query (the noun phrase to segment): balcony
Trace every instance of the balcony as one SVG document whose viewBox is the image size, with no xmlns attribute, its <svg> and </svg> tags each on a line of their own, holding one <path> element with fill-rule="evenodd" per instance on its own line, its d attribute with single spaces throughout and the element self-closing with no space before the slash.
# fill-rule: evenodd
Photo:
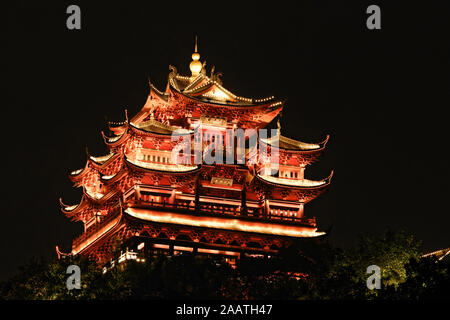
<svg viewBox="0 0 450 320">
<path fill-rule="evenodd" d="M 205 202 L 201 201 L 197 209 L 196 209 L 193 201 L 169 201 L 169 197 L 159 197 L 160 201 L 144 197 L 137 200 L 131 195 L 124 203 L 125 207 L 134 207 L 141 208 L 156 209 L 159 211 L 168 211 L 201 215 L 205 215 L 221 217 L 229 217 L 233 216 L 242 219 L 249 220 L 278 222 L 290 224 L 298 224 L 312 226 L 316 226 L 316 222 L 315 218 L 298 217 L 294 216 L 297 212 L 296 210 L 284 209 L 272 209 L 265 215 L 263 207 L 253 208 L 255 207 L 247 207 L 246 213 L 241 209 L 240 205 L 234 205 Z"/>
</svg>

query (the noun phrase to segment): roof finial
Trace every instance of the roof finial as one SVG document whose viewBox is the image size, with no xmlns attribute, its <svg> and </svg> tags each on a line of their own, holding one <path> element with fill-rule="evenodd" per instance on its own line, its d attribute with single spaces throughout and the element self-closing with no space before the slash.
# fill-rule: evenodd
<svg viewBox="0 0 450 320">
<path fill-rule="evenodd" d="M 190 64 L 190 69 L 192 74 L 192 78 L 193 78 L 197 77 L 202 70 L 202 63 L 198 60 L 200 59 L 200 55 L 198 52 L 197 37 L 196 35 L 195 42 L 195 51 L 192 55 L 192 60 L 193 60 Z"/>
<path fill-rule="evenodd" d="M 282 116 L 282 114 L 280 113 L 278 118 L 277 121 L 277 133 L 279 137 L 281 134 L 281 126 L 280 119 Z"/>
<path fill-rule="evenodd" d="M 154 120 L 154 106 L 152 106 L 150 110 L 150 120 Z"/>
</svg>

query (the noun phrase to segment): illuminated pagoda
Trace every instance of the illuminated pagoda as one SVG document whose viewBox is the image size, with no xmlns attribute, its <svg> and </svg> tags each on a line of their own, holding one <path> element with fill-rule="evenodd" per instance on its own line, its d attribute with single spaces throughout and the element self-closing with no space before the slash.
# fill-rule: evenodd
<svg viewBox="0 0 450 320">
<path fill-rule="evenodd" d="M 101 133 L 110 154 L 98 157 L 87 154 L 86 166 L 69 174 L 70 180 L 84 191 L 78 205 L 67 205 L 60 200 L 62 212 L 71 220 L 84 222 L 84 232 L 73 241 L 71 253 L 65 254 L 57 248 L 58 255 L 84 255 L 104 264 L 111 260 L 117 241 L 128 246 L 127 257 L 133 259 L 137 257 L 162 252 L 173 254 L 184 252 L 225 256 L 228 261 L 234 261 L 243 255 L 271 256 L 298 240 L 322 237 L 324 232 L 318 232 L 315 218 L 304 216 L 304 205 L 325 191 L 329 185 L 332 175 L 320 181 L 304 179 L 305 167 L 318 159 L 324 150 L 329 137 L 318 143 L 305 143 L 282 136 L 279 124 L 275 134 L 261 136 L 260 132 L 280 114 L 285 102 L 274 97 L 255 99 L 237 96 L 223 87 L 220 73 L 215 74 L 213 66 L 210 76 L 206 76 L 205 63 L 201 63 L 196 42 L 190 65 L 191 75 L 181 76 L 172 65 L 165 91 L 158 90 L 149 80 L 150 90 L 145 104 L 134 117 L 128 118 L 126 110 L 124 122 L 108 122 L 109 133 Z M 223 154 L 215 159 L 233 159 L 222 163 L 205 161 L 204 155 L 209 149 L 211 157 Z M 240 128 L 250 135 L 240 139 L 235 134 Z M 251 138 L 257 137 L 257 149 L 250 146 Z M 274 165 L 274 155 L 280 160 Z"/>
</svg>

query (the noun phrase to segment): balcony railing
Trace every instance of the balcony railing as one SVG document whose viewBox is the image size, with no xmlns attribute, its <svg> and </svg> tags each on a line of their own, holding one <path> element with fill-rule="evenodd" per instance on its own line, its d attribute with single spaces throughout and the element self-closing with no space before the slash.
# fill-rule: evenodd
<svg viewBox="0 0 450 320">
<path fill-rule="evenodd" d="M 167 201 L 158 202 L 151 200 L 132 200 L 130 199 L 124 204 L 129 207 L 140 207 L 156 209 L 160 211 L 174 211 L 186 213 L 186 211 L 195 214 L 206 214 L 214 216 L 223 217 L 235 216 L 243 219 L 247 219 L 270 222 L 276 222 L 300 224 L 311 226 L 316 226 L 316 222 L 315 218 L 309 218 L 289 216 L 290 213 L 294 213 L 296 211 L 283 210 L 289 215 L 281 215 L 269 213 L 264 214 L 262 208 L 247 208 L 246 212 L 242 212 L 241 208 L 237 206 L 208 203 L 200 203 L 197 210 L 191 202 L 180 202 L 170 203 Z M 117 209 L 105 216 L 101 216 L 99 221 L 91 226 L 82 234 L 73 240 L 73 247 L 75 247 L 82 243 L 105 226 L 119 215 L 120 211 Z"/>
<path fill-rule="evenodd" d="M 315 226 L 316 222 L 315 218 L 309 218 L 292 216 L 297 211 L 283 210 L 287 213 L 286 215 L 276 214 L 269 212 L 266 215 L 263 211 L 263 208 L 256 208 L 248 207 L 245 213 L 239 206 L 208 203 L 200 203 L 197 210 L 194 205 L 188 202 L 179 202 L 171 203 L 167 201 L 158 202 L 151 200 L 140 200 L 130 199 L 126 202 L 126 206 L 131 207 L 140 207 L 157 209 L 161 211 L 167 211 L 190 212 L 194 214 L 206 214 L 218 216 L 236 216 L 244 219 L 247 218 L 268 221 L 284 222 L 309 225 L 311 226 Z"/>
</svg>

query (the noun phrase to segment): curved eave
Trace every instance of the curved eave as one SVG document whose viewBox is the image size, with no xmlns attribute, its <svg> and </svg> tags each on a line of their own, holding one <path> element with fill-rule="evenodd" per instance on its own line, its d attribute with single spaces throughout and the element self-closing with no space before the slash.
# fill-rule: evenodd
<svg viewBox="0 0 450 320">
<path fill-rule="evenodd" d="M 139 135 L 153 136 L 157 136 L 167 138 L 172 136 L 177 136 L 194 135 L 194 131 L 190 130 L 187 132 L 176 132 L 176 131 L 168 133 L 163 133 L 145 130 L 146 129 L 139 128 L 131 123 L 130 122 L 130 127 L 133 132 Z"/>
<path fill-rule="evenodd" d="M 331 181 L 334 171 L 332 171 L 330 175 L 326 178 L 322 180 L 320 180 L 321 184 L 320 185 L 312 186 L 298 186 L 290 184 L 277 183 L 267 180 L 262 176 L 258 174 L 255 175 L 259 180 L 266 184 L 268 184 L 276 187 L 289 188 L 293 189 L 310 190 L 319 190 L 328 187 L 331 182 Z"/>
<path fill-rule="evenodd" d="M 198 172 L 201 168 L 201 165 L 195 166 L 197 167 L 191 170 L 177 171 L 170 171 L 160 170 L 152 168 L 147 168 L 134 163 L 129 160 L 125 157 L 124 160 L 127 165 L 132 169 L 138 170 L 139 171 L 150 172 L 154 172 L 170 174 L 189 174 Z"/>
<path fill-rule="evenodd" d="M 60 206 L 61 206 L 61 210 L 66 216 L 75 220 L 77 215 L 90 204 L 98 205 L 104 203 L 114 197 L 118 192 L 116 189 L 107 193 L 100 198 L 96 198 L 92 196 L 87 192 L 85 188 L 83 188 L 83 194 L 79 204 L 75 205 L 67 205 L 63 202 L 61 198 L 59 198 Z"/>
<path fill-rule="evenodd" d="M 106 167 L 116 160 L 120 155 L 119 153 L 113 153 L 110 158 L 103 162 L 97 162 L 90 156 L 88 156 L 85 167 L 82 169 L 73 172 L 76 172 L 76 174 L 70 173 L 69 175 L 69 179 L 74 183 L 78 183 L 89 171 L 89 169 L 94 170 L 99 170 Z M 98 173 L 101 174 L 101 172 Z"/>
<path fill-rule="evenodd" d="M 272 111 L 277 109 L 282 108 L 286 100 L 284 99 L 274 99 L 269 101 L 265 101 L 261 103 L 243 103 L 239 104 L 239 102 L 233 103 L 222 102 L 211 100 L 206 100 L 198 98 L 197 97 L 188 95 L 182 92 L 171 85 L 170 88 L 172 94 L 181 96 L 185 99 L 189 100 L 196 103 L 200 103 L 213 106 L 214 107 L 224 107 L 232 109 L 239 109 L 256 108 L 254 109 L 261 108 L 268 108 Z"/>
<path fill-rule="evenodd" d="M 79 204 L 73 205 L 65 205 L 60 197 L 59 200 L 61 208 L 62 213 L 67 217 L 77 221 L 76 216 L 79 213 L 86 207 L 87 203 L 84 192 L 83 191 L 83 195 L 81 199 Z"/>
<path fill-rule="evenodd" d="M 113 134 L 120 135 L 124 133 L 122 132 L 125 132 L 127 128 L 127 121 L 123 121 L 125 122 L 108 122 L 108 129 L 113 132 L 115 133 Z"/>
<path fill-rule="evenodd" d="M 71 256 L 71 253 L 65 253 L 61 251 L 60 252 L 59 246 L 56 246 L 55 249 L 58 259 L 61 259 L 62 256 L 63 258 L 69 256 Z"/>
<path fill-rule="evenodd" d="M 300 147 L 296 148 L 292 148 L 280 147 L 278 142 L 278 146 L 274 146 L 269 139 L 259 139 L 260 142 L 266 145 L 268 145 L 274 148 L 278 148 L 280 150 L 288 151 L 294 153 L 304 153 L 302 154 L 313 153 L 322 152 L 325 148 L 330 136 L 328 134 L 325 139 L 321 142 L 317 143 L 318 147 L 311 149 L 301 149 Z M 297 141 L 305 144 L 309 144 L 311 143 L 306 143 L 301 141 Z"/>
<path fill-rule="evenodd" d="M 74 183 L 78 182 L 87 174 L 89 167 L 89 160 L 86 160 L 85 166 L 81 169 L 73 171 L 68 175 L 70 180 Z"/>
<path fill-rule="evenodd" d="M 111 177 L 107 179 L 103 178 L 106 176 L 102 175 L 100 177 L 100 181 L 106 185 L 109 185 L 114 183 L 121 179 L 127 172 L 124 168 L 121 168 L 116 174 Z"/>
<path fill-rule="evenodd" d="M 113 161 L 117 158 L 119 154 L 117 153 L 112 153 L 102 157 L 109 157 L 104 161 L 97 161 L 96 158 L 103 158 L 101 157 L 96 157 L 90 156 L 89 155 L 88 160 L 94 167 L 98 168 L 102 168 L 106 167 Z"/>
<path fill-rule="evenodd" d="M 108 121 L 107 123 L 109 130 L 110 130 L 116 134 L 116 135 L 121 134 L 127 129 L 128 123 L 129 122 L 127 110 L 125 110 L 125 121 L 115 122 Z"/>
<path fill-rule="evenodd" d="M 127 132 L 128 131 L 124 131 L 121 136 L 117 140 L 110 142 L 110 139 L 113 137 L 107 137 L 102 130 L 102 136 L 106 145 L 110 148 L 119 146 L 127 140 L 129 136 Z"/>
<path fill-rule="evenodd" d="M 168 102 L 169 96 L 169 94 L 161 91 L 159 90 L 149 81 L 150 92 L 149 93 L 150 95 L 162 100 L 164 101 L 162 102 Z"/>
</svg>

